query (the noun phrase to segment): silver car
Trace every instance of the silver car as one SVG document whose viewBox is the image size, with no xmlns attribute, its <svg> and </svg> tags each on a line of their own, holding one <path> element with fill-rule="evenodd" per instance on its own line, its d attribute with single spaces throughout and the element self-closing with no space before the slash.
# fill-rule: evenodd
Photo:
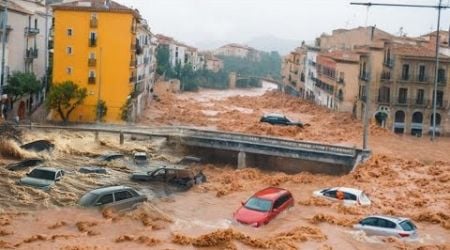
<svg viewBox="0 0 450 250">
<path fill-rule="evenodd" d="M 364 231 L 367 235 L 390 236 L 398 237 L 403 238 L 417 238 L 417 230 L 416 226 L 412 223 L 410 219 L 397 217 L 386 216 L 372 215 L 374 216 L 369 216 L 360 221 L 359 223 L 354 225 L 354 229 L 360 230 Z"/>
<path fill-rule="evenodd" d="M 35 168 L 30 172 L 26 174 L 26 176 L 20 179 L 19 184 L 33 187 L 45 190 L 49 190 L 52 186 L 54 186 L 56 182 L 61 180 L 61 179 L 64 175 L 64 171 L 59 169 L 44 167 L 38 167 L 36 168 Z"/>
<path fill-rule="evenodd" d="M 138 193 L 137 191 L 129 187 L 125 186 L 111 186 L 93 190 L 83 195 L 79 201 L 79 205 L 86 207 L 112 208 L 119 211 L 129 210 L 135 208 L 139 204 L 143 202 L 147 201 L 147 197 Z"/>
</svg>

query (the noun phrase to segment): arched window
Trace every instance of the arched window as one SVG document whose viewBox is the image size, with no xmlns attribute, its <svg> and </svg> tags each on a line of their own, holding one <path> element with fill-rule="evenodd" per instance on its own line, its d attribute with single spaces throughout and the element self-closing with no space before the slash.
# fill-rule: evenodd
<svg viewBox="0 0 450 250">
<path fill-rule="evenodd" d="M 436 113 L 436 126 L 440 126 L 441 122 L 441 115 L 438 113 Z M 430 126 L 433 126 L 433 114 L 431 114 L 430 121 Z"/>
<path fill-rule="evenodd" d="M 415 112 L 412 117 L 412 123 L 422 123 L 423 121 L 423 114 L 420 112 Z"/>
<path fill-rule="evenodd" d="M 396 112 L 395 115 L 395 122 L 398 123 L 404 123 L 405 121 L 405 113 L 402 111 L 400 110 Z"/>
</svg>

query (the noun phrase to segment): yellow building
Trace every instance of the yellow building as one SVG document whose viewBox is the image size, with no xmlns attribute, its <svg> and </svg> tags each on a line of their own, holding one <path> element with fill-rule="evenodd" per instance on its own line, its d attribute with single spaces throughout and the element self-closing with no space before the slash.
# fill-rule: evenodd
<svg viewBox="0 0 450 250">
<path fill-rule="evenodd" d="M 123 108 L 135 87 L 136 79 L 136 32 L 139 15 L 136 11 L 112 1 L 104 0 L 93 0 L 89 1 L 83 0 L 54 6 L 54 28 L 53 84 L 65 81 L 72 81 L 81 87 L 87 88 L 88 95 L 83 104 L 75 109 L 70 118 L 71 121 L 91 122 L 97 119 L 96 107 L 99 100 L 103 100 L 107 107 L 107 113 L 103 120 L 107 122 L 120 121 Z M 54 112 L 53 118 L 58 119 L 58 115 Z"/>
</svg>

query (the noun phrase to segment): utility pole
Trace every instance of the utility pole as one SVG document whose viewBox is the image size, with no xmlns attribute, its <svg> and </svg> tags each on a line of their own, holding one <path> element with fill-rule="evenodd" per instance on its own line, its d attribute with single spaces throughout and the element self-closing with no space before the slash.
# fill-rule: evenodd
<svg viewBox="0 0 450 250">
<path fill-rule="evenodd" d="M 1 65 L 0 94 L 0 117 L 3 118 L 3 103 L 2 99 L 3 93 L 3 89 L 5 82 L 5 57 L 7 32 L 8 14 L 9 1 L 5 0 L 5 4 L 4 8 L 3 17 L 2 24 L 3 22 L 2 31 L 2 54 Z"/>
<path fill-rule="evenodd" d="M 44 64 L 45 64 L 44 70 L 45 68 L 44 81 L 43 96 L 43 100 L 45 101 L 48 84 L 48 80 L 49 54 L 49 50 L 48 45 L 49 41 L 48 24 L 48 18 L 49 14 L 47 0 L 44 1 L 45 9 L 45 46 L 44 44 L 45 51 L 44 56 L 45 60 Z"/>
<path fill-rule="evenodd" d="M 436 63 L 434 80 L 433 101 L 433 123 L 432 140 L 435 140 L 436 134 L 436 113 L 437 97 L 437 93 L 439 62 L 439 42 L 440 20 L 441 10 L 450 8 L 450 6 L 442 6 L 442 0 L 439 0 L 439 5 L 424 5 L 402 4 L 378 3 L 374 3 L 368 2 L 364 3 L 360 2 L 351 2 L 350 5 L 360 5 L 369 7 L 374 6 L 402 7 L 419 8 L 432 8 L 438 10 L 437 23 L 436 44 L 435 51 L 436 49 L 435 58 Z"/>
</svg>

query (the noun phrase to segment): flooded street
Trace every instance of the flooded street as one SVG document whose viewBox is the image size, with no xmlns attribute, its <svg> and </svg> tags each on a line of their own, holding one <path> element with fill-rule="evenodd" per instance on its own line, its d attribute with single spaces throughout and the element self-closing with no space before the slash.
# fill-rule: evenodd
<svg viewBox="0 0 450 250">
<path fill-rule="evenodd" d="M 46 160 L 45 165 L 63 169 L 67 174 L 49 192 L 15 184 L 28 170 L 12 172 L 3 167 L 17 160 L 12 157 L 0 157 L 0 248 L 25 249 L 283 249 L 450 249 L 450 139 L 441 137 L 435 144 L 424 138 L 400 137 L 375 127 L 371 132 L 371 143 L 374 153 L 371 159 L 349 175 L 337 177 L 304 173 L 292 175 L 249 168 L 236 170 L 234 166 L 198 164 L 192 167 L 203 170 L 209 181 L 184 192 L 177 192 L 165 186 L 134 182 L 129 179 L 131 173 L 177 162 L 183 155 L 167 146 L 164 139 L 131 140 L 128 136 L 122 146 L 117 135 L 100 134 L 99 141 L 95 141 L 93 133 L 78 133 L 62 131 L 24 130 L 22 142 L 45 139 L 56 145 L 52 153 L 31 153 L 21 150 L 14 141 L 3 141 L 2 153 L 27 158 L 39 156 Z M 362 126 L 348 114 L 335 113 L 279 93 L 266 92 L 274 87 L 266 84 L 264 89 L 255 90 L 205 91 L 177 96 L 165 95 L 150 109 L 140 125 L 180 125 L 205 127 L 223 130 L 286 137 L 294 139 L 316 140 L 349 145 L 359 145 Z M 258 228 L 237 224 L 233 219 L 233 214 L 243 201 L 259 190 L 269 186 L 287 188 L 293 194 L 295 205 L 265 226 Z M 81 195 L 94 188 L 118 184 L 130 186 L 147 195 L 150 200 L 134 210 L 120 215 L 110 210 L 102 211 L 78 208 L 77 203 Z M 411 241 L 390 237 L 368 236 L 351 228 L 365 215 L 380 214 L 410 217 L 418 227 L 419 239 Z M 312 197 L 312 191 L 331 186 L 355 187 L 364 190 L 372 201 L 371 207 L 349 206 Z M 266 112 L 282 112 L 312 125 L 307 128 L 277 127 L 259 123 L 259 115 Z M 77 171 L 80 167 L 94 165 L 96 157 L 107 152 L 119 152 L 126 155 L 125 159 L 103 164 L 109 174 L 82 174 Z M 151 156 L 149 166 L 137 167 L 130 158 L 135 151 L 144 151 Z"/>
</svg>

